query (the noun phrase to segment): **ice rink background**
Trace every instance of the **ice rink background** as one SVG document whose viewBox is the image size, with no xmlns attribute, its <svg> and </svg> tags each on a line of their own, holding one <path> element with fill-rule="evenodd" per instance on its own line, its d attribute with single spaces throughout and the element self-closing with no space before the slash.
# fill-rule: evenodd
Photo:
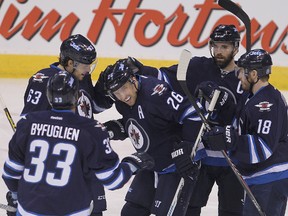
<svg viewBox="0 0 288 216">
<path fill-rule="evenodd" d="M 10 112 L 15 123 L 18 121 L 20 113 L 23 107 L 23 98 L 25 89 L 27 85 L 28 79 L 0 79 L 0 93 L 6 106 L 7 106 Z M 107 216 L 119 216 L 121 208 L 124 203 L 124 198 L 127 190 L 131 181 L 121 189 L 116 191 L 106 191 L 106 197 L 108 205 L 108 208 L 103 215 Z M 1 106 L 0 119 L 0 137 L 1 141 L 0 146 L 0 161 L 1 175 L 2 173 L 2 168 L 7 155 L 8 143 L 10 139 L 13 134 L 13 132 L 3 111 Z M 217 216 L 217 207 L 218 203 L 217 198 L 217 187 L 214 186 L 212 193 L 210 195 L 208 203 L 206 207 L 202 211 L 201 215 L 206 216 Z M 134 150 L 128 139 L 124 141 L 118 142 L 112 142 L 112 146 L 115 151 L 119 154 L 120 158 L 126 155 L 134 152 Z M 113 108 L 95 116 L 100 122 L 104 122 L 111 119 L 116 119 L 121 116 Z M 0 203 L 5 204 L 7 203 L 5 197 L 7 189 L 1 177 L 0 184 Z M 0 216 L 6 215 L 6 211 L 0 208 Z M 287 100 L 288 100 L 288 92 L 283 92 Z M 286 211 L 286 215 L 288 215 L 288 211 Z"/>
</svg>

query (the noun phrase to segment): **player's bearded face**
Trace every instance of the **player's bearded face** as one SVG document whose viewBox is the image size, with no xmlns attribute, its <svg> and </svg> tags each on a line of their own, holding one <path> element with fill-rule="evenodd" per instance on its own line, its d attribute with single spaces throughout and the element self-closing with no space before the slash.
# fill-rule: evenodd
<svg viewBox="0 0 288 216">
<path fill-rule="evenodd" d="M 112 93 L 116 96 L 116 98 L 119 100 L 127 104 L 127 105 L 132 106 L 135 104 L 137 97 L 137 93 L 136 82 L 135 84 L 128 81 L 122 87 Z"/>
<path fill-rule="evenodd" d="M 234 58 L 233 51 L 234 53 L 234 47 L 231 43 L 223 42 L 219 42 L 215 43 L 215 41 L 212 46 L 212 50 L 216 64 L 222 69 L 226 68 Z"/>
</svg>

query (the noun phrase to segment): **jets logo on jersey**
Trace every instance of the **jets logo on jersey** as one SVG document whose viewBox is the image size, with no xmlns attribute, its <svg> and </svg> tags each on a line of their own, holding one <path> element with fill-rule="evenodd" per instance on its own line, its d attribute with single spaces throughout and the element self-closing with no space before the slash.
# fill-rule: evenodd
<svg viewBox="0 0 288 216">
<path fill-rule="evenodd" d="M 166 86 L 165 88 L 163 84 L 159 84 L 155 86 L 153 90 L 153 93 L 151 95 L 159 94 L 157 95 L 161 96 L 166 89 Z"/>
<path fill-rule="evenodd" d="M 33 76 L 33 82 L 38 82 L 42 83 L 44 81 L 42 80 L 50 77 L 48 76 L 46 76 L 42 73 L 38 73 L 34 75 Z"/>
<path fill-rule="evenodd" d="M 84 92 L 80 90 L 80 96 L 78 100 L 77 110 L 79 115 L 84 117 L 91 118 L 92 118 L 92 113 L 93 115 L 91 102 L 90 100 Z"/>
<path fill-rule="evenodd" d="M 144 151 L 146 152 L 150 145 L 150 140 L 145 130 L 139 124 L 135 119 L 130 118 L 126 123 L 126 126 L 129 137 L 134 147 L 137 151 Z"/>
<path fill-rule="evenodd" d="M 260 102 L 260 103 L 254 106 L 259 107 L 259 111 L 261 112 L 265 111 L 269 111 L 267 112 L 271 111 L 270 107 L 273 105 L 274 104 L 272 104 L 267 101 L 262 101 L 264 102 Z"/>
</svg>

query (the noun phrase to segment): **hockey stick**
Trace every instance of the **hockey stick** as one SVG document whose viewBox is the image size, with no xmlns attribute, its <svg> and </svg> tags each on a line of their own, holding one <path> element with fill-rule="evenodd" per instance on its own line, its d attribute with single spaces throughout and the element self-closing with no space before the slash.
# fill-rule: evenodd
<svg viewBox="0 0 288 216">
<path fill-rule="evenodd" d="M 251 49 L 251 22 L 249 17 L 243 10 L 243 9 L 233 2 L 229 0 L 219 0 L 218 3 L 219 5 L 236 16 L 237 17 L 244 23 L 246 30 L 246 52 L 249 52 Z M 242 176 L 237 169 L 225 151 L 221 151 L 229 165 L 231 167 L 237 178 L 243 187 L 245 191 L 251 200 L 261 216 L 265 216 L 265 214 L 261 207 L 254 196 L 249 187 L 244 180 Z"/>
<path fill-rule="evenodd" d="M 0 96 L 0 102 L 2 107 L 9 122 L 11 126 L 13 131 L 15 132 L 16 128 L 16 126 L 12 118 L 8 109 L 4 103 L 3 99 L 2 98 L 1 93 Z"/>
<path fill-rule="evenodd" d="M 0 208 L 10 212 L 16 212 L 17 209 L 14 207 L 8 205 L 2 204 L 0 202 Z"/>
<path fill-rule="evenodd" d="M 191 53 L 187 50 L 183 50 L 180 57 L 177 69 L 177 79 L 184 91 L 184 87 L 188 91 L 185 80 L 186 80 L 186 74 L 189 62 L 191 58 Z M 180 196 L 185 183 L 183 178 L 181 178 L 179 183 L 167 214 L 167 216 L 172 216 L 179 199 Z M 206 126 L 203 122 L 199 132 L 194 145 L 192 149 L 191 156 L 192 160 L 195 157 L 198 146 L 201 141 L 202 135 Z M 220 91 L 216 90 L 210 103 L 208 109 L 209 115 L 213 112 L 216 102 L 219 96 Z M 189 98 L 189 100 L 195 108 L 195 109 L 199 109 L 198 105 L 194 105 L 196 104 L 196 102 L 194 98 Z M 202 114 L 201 110 L 200 113 Z"/>
<path fill-rule="evenodd" d="M 246 50 L 248 53 L 251 49 L 251 22 L 249 16 L 244 12 L 242 8 L 241 8 L 236 4 L 230 0 L 219 0 L 218 3 L 219 5 L 236 16 L 237 17 L 244 23 L 246 30 Z"/>
<path fill-rule="evenodd" d="M 223 149 L 221 152 L 237 178 L 245 191 L 255 206 L 261 216 L 265 216 L 265 214 L 256 199 L 252 192 L 240 173 L 227 154 Z M 194 97 L 191 95 L 187 87 L 186 80 L 186 75 L 187 67 L 186 70 L 181 71 L 183 70 L 178 71 L 177 69 L 177 79 L 178 79 L 183 90 L 193 105 L 196 111 L 200 117 L 202 121 L 203 124 L 205 124 L 206 129 L 210 130 L 211 129 L 209 124 L 207 120 L 202 113 L 200 109 L 195 101 Z M 191 56 L 191 52 L 190 54 L 182 54 L 190 51 L 184 49 L 181 55 L 189 56 L 189 60 Z M 182 74 L 178 74 L 178 72 L 180 73 Z M 184 72 L 185 74 L 182 73 Z"/>
<path fill-rule="evenodd" d="M 257 210 L 260 216 L 264 216 L 266 215 L 264 211 L 262 209 L 252 192 L 247 184 L 238 170 L 232 161 L 224 150 L 221 151 L 226 160 L 237 178 L 247 194 L 253 203 Z"/>
</svg>

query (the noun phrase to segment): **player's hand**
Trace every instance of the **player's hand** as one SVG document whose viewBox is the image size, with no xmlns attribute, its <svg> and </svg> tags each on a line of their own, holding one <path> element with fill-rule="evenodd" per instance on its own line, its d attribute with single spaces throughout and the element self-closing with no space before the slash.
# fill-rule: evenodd
<svg viewBox="0 0 288 216">
<path fill-rule="evenodd" d="M 148 153 L 144 152 L 136 152 L 129 156 L 126 156 L 126 157 L 122 159 L 122 162 L 128 163 L 130 167 L 133 174 L 137 172 L 138 170 L 142 169 L 146 169 L 150 170 L 154 168 L 155 163 L 154 160 Z"/>
<path fill-rule="evenodd" d="M 185 179 L 190 179 L 194 182 L 196 180 L 201 166 L 200 162 L 192 161 L 191 156 L 192 144 L 191 142 L 183 141 L 179 142 L 181 143 L 177 142 L 174 145 L 174 150 L 171 154 L 173 160 L 175 164 L 177 172 L 179 173 L 179 175 Z"/>
<path fill-rule="evenodd" d="M 224 127 L 217 126 L 213 127 L 210 131 L 204 133 L 202 140 L 205 147 L 205 148 L 216 151 L 225 150 L 235 150 L 236 148 L 237 134 L 233 127 L 230 125 L 228 125 Z"/>
<path fill-rule="evenodd" d="M 214 94 L 215 90 L 219 90 L 220 92 L 220 93 L 219 97 L 215 106 L 215 110 L 218 110 L 222 108 L 223 107 L 225 107 L 231 103 L 235 103 L 234 102 L 231 95 L 226 91 L 224 89 L 220 89 L 219 85 L 212 81 L 205 81 L 203 82 L 202 82 L 196 87 L 195 94 L 198 98 L 203 98 L 210 103 L 211 100 Z"/>
<path fill-rule="evenodd" d="M 120 120 L 111 120 L 104 123 L 103 124 L 106 128 L 107 132 L 108 130 L 109 138 L 112 140 L 123 140 L 127 138 L 128 137 L 126 133 L 123 125 Z"/>
<path fill-rule="evenodd" d="M 127 61 L 127 63 L 131 69 L 132 69 L 133 73 L 137 73 L 143 66 L 143 64 L 139 61 L 133 57 L 128 56 Z"/>
<path fill-rule="evenodd" d="M 105 83 L 106 79 L 106 75 L 109 70 L 110 70 L 112 66 L 110 64 L 105 70 L 101 72 L 97 81 L 94 87 L 94 91 L 95 95 L 96 98 L 100 98 L 96 101 L 98 102 L 97 105 L 102 108 L 107 109 L 111 108 L 114 102 L 108 94 L 106 88 Z"/>
<path fill-rule="evenodd" d="M 8 205 L 13 207 L 17 209 L 17 193 L 16 193 L 9 191 L 8 191 L 6 195 L 6 198 Z M 16 216 L 16 212 L 7 211 L 7 215 L 10 216 Z"/>
</svg>

